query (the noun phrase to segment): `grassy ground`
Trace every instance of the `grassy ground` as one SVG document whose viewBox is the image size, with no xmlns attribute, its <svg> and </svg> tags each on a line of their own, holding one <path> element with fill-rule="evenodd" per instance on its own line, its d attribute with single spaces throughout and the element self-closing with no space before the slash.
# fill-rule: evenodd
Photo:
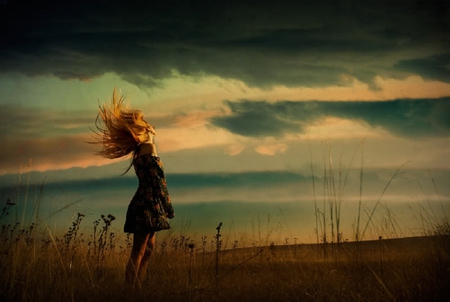
<svg viewBox="0 0 450 302">
<path fill-rule="evenodd" d="M 75 223 L 63 239 L 44 236 L 38 240 L 33 230 L 15 232 L 13 227 L 3 226 L 0 251 L 0 301 L 450 301 L 450 236 L 446 235 L 335 244 L 270 246 L 266 247 L 238 248 L 219 252 L 203 252 L 203 248 L 173 239 L 159 245 L 152 258 L 148 274 L 141 288 L 133 291 L 124 284 L 124 273 L 130 246 L 120 247 L 114 246 L 113 235 L 99 225 L 97 234 L 86 239 L 78 231 Z"/>
<path fill-rule="evenodd" d="M 220 223 L 217 235 L 212 243 L 216 250 L 206 252 L 206 237 L 202 237 L 202 242 L 192 242 L 185 238 L 167 237 L 160 242 L 152 257 L 147 277 L 139 289 L 131 290 L 124 282 L 124 274 L 130 251 L 131 239 L 119 242 L 110 227 L 115 219 L 112 215 L 104 216 L 94 222 L 94 227 L 91 234 L 82 234 L 80 228 L 84 215 L 79 213 L 65 235 L 60 238 L 53 236 L 39 216 L 40 196 L 34 203 L 34 220 L 39 226 L 32 225 L 24 230 L 18 230 L 19 223 L 12 225 L 3 225 L 0 234 L 0 301 L 140 301 L 356 301 L 450 301 L 450 225 L 447 218 L 442 224 L 433 210 L 422 206 L 418 214 L 425 234 L 430 236 L 421 237 L 338 243 L 342 234 L 340 227 L 341 205 L 351 163 L 345 169 L 339 161 L 338 169 L 333 168 L 331 155 L 324 152 L 323 205 L 315 204 L 317 242 L 336 242 L 313 245 L 290 245 L 243 248 L 221 249 Z M 395 217 L 387 207 L 383 208 L 385 215 L 382 225 L 374 225 L 376 209 L 382 207 L 381 200 L 391 182 L 401 171 L 403 164 L 390 178 L 376 203 L 370 208 L 359 201 L 355 237 L 361 239 L 370 225 L 376 234 L 397 234 L 397 223 Z M 355 152 L 361 149 L 360 190 L 362 194 L 363 174 L 363 149 L 360 144 Z M 0 220 L 8 216 L 8 209 L 16 204 L 9 200 L 0 215 Z M 311 164 L 311 173 L 315 192 L 315 173 Z M 363 222 L 362 213 L 368 214 Z"/>
</svg>

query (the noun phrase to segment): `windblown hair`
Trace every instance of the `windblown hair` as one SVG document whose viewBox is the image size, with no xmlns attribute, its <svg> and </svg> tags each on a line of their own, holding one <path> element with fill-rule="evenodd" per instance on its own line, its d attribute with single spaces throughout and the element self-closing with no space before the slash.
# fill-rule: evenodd
<svg viewBox="0 0 450 302">
<path fill-rule="evenodd" d="M 114 159 L 126 156 L 131 153 L 134 159 L 136 149 L 141 141 L 140 135 L 145 134 L 149 124 L 143 118 L 143 113 L 139 110 L 135 110 L 129 109 L 124 106 L 124 96 L 117 93 L 116 89 L 114 89 L 111 104 L 107 104 L 99 105 L 99 111 L 95 123 L 97 131 L 94 130 L 96 143 L 102 144 L 103 149 L 95 154 L 111 159 Z"/>
</svg>

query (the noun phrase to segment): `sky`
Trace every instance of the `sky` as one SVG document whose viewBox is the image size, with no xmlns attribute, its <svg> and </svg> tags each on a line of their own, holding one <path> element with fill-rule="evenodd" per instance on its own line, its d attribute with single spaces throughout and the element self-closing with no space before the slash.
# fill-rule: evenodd
<svg viewBox="0 0 450 302">
<path fill-rule="evenodd" d="M 17 203 L 9 219 L 32 221 L 31 211 L 39 205 L 40 218 L 56 232 L 66 230 L 77 211 L 87 214 L 86 228 L 101 214 L 113 213 L 118 218 L 115 226 L 121 234 L 126 208 L 137 186 L 133 171 L 121 176 L 129 164 L 129 159 L 111 160 L 96 156 L 99 146 L 90 144 L 99 104 L 110 101 L 115 86 L 125 96 L 130 107 L 143 110 L 146 119 L 157 128 L 156 144 L 163 162 L 176 215 L 169 234 L 188 236 L 197 240 L 203 235 L 213 236 L 217 225 L 222 221 L 227 242 L 239 241 L 241 245 L 294 242 L 316 242 L 316 229 L 330 234 L 338 219 L 343 239 L 354 240 L 356 229 L 367 230 L 364 239 L 418 235 L 446 218 L 450 207 L 450 65 L 449 4 L 445 1 L 220 1 L 109 1 L 71 2 L 39 1 L 32 3 L 5 0 L 0 2 L 1 45 L 0 50 L 0 195 Z"/>
</svg>

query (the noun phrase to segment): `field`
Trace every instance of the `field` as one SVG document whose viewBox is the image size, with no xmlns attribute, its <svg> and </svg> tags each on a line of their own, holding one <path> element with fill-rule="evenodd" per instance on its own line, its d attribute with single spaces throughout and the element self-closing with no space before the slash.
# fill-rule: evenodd
<svg viewBox="0 0 450 302">
<path fill-rule="evenodd" d="M 382 239 L 371 241 L 316 244 L 275 245 L 221 250 L 220 236 L 215 237 L 217 245 L 211 250 L 206 248 L 206 240 L 199 243 L 180 238 L 171 237 L 158 241 L 158 246 L 152 257 L 147 277 L 140 288 L 131 289 L 124 284 L 124 273 L 130 250 L 131 238 L 119 243 L 109 229 L 114 217 L 101 217 L 91 234 L 82 234 L 79 227 L 84 216 L 80 213 L 63 238 L 56 238 L 44 228 L 31 225 L 25 230 L 18 230 L 17 225 L 6 225 L 2 227 L 0 251 L 0 297 L 1 301 L 319 301 L 450 301 L 450 239 L 447 226 L 436 229 L 445 232 L 432 234 L 428 236 L 396 239 Z"/>
<path fill-rule="evenodd" d="M 450 224 L 443 203 L 438 211 L 429 202 L 418 211 L 416 218 L 420 223 L 423 236 L 404 238 L 395 235 L 400 228 L 391 210 L 381 204 L 382 197 L 403 166 L 392 175 L 378 199 L 372 207 L 363 204 L 360 197 L 353 243 L 343 239 L 341 225 L 341 206 L 350 168 L 333 170 L 331 162 L 325 164 L 323 206 L 314 201 L 316 244 L 298 244 L 294 237 L 294 244 L 277 244 L 267 238 L 257 241 L 248 247 L 228 242 L 227 233 L 221 233 L 222 222 L 218 226 L 214 238 L 192 239 L 166 231 L 158 234 L 157 247 L 153 252 L 146 279 L 133 289 L 125 283 L 125 271 L 132 244 L 132 238 L 114 233 L 115 216 L 103 215 L 87 228 L 84 214 L 78 212 L 64 234 L 53 234 L 40 213 L 40 197 L 32 203 L 34 207 L 29 224 L 17 218 L 13 224 L 4 222 L 15 203 L 8 200 L 0 216 L 0 301 L 162 301 L 409 301 L 450 301 Z M 370 241 L 361 240 L 368 229 L 379 239 Z M 375 213 L 377 207 L 383 207 L 382 219 L 377 219 Z M 383 234 L 394 234 L 394 239 L 382 238 Z M 360 171 L 360 191 L 362 187 L 362 165 Z M 431 179 L 437 193 L 436 183 Z"/>
</svg>

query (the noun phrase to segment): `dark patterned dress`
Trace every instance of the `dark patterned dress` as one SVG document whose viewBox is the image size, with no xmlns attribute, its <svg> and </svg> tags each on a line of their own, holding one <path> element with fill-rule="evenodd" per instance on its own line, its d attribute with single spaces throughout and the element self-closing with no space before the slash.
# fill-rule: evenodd
<svg viewBox="0 0 450 302">
<path fill-rule="evenodd" d="M 134 233 L 141 232 L 148 233 L 171 228 L 166 218 L 173 218 L 174 212 L 168 191 L 162 162 L 159 157 L 147 154 L 134 158 L 133 166 L 139 181 L 139 186 L 128 207 L 124 229 L 125 233 Z"/>
</svg>

